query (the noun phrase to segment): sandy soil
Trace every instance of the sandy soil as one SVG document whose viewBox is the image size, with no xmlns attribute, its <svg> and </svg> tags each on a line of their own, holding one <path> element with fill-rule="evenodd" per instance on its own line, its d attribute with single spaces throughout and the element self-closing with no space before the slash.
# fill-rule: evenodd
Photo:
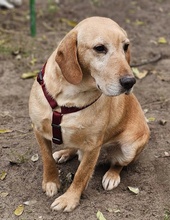
<svg viewBox="0 0 170 220">
<path fill-rule="evenodd" d="M 10 129 L 9 133 L 0 134 L 0 177 L 4 180 L 0 180 L 0 220 L 36 220 L 41 219 L 45 220 L 86 219 L 95 220 L 97 211 L 101 211 L 107 220 L 119 219 L 142 220 L 170 220 L 170 142 L 169 138 L 170 130 L 170 71 L 169 29 L 170 9 L 169 0 L 157 0 L 153 1 L 141 0 L 137 1 L 95 0 L 62 0 L 57 6 L 52 1 L 43 1 L 37 0 L 37 34 L 35 38 L 30 37 L 29 26 L 29 6 L 26 0 L 22 6 L 13 10 L 0 10 L 0 130 Z M 78 22 L 83 19 L 95 15 L 110 17 L 121 25 L 127 31 L 132 44 L 132 64 L 141 64 L 161 56 L 161 60 L 138 67 L 139 71 L 148 71 L 147 76 L 137 81 L 134 91 L 146 113 L 151 131 L 150 142 L 136 163 L 124 169 L 121 175 L 121 183 L 115 190 L 107 192 L 103 190 L 101 183 L 102 177 L 108 167 L 100 157 L 93 177 L 87 189 L 84 193 L 77 209 L 71 213 L 63 213 L 51 212 L 50 205 L 55 198 L 47 198 L 41 189 L 42 173 L 42 164 L 41 157 L 35 162 L 31 161 L 32 156 L 40 153 L 31 127 L 31 123 L 28 114 L 28 99 L 33 79 L 21 80 L 22 73 L 39 70 L 45 61 L 65 34 L 71 29 L 72 21 Z M 65 164 L 59 165 L 63 184 L 60 194 L 65 191 L 69 184 L 67 177 L 68 172 L 75 173 L 78 164 L 77 158 Z M 15 216 L 14 211 L 17 207 L 29 201 L 29 205 L 24 205 L 24 211 L 21 216 Z M 139 194 L 135 195 L 128 190 L 128 186 L 139 187 Z M 159 37 L 163 37 L 168 41 L 164 43 L 159 42 Z M 7 174 L 4 179 L 2 174 Z"/>
</svg>

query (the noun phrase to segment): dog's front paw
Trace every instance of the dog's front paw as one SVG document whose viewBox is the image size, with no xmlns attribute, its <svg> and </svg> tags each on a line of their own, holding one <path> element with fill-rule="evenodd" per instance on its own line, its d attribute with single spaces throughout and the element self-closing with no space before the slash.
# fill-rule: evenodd
<svg viewBox="0 0 170 220">
<path fill-rule="evenodd" d="M 79 202 L 79 198 L 78 198 L 71 194 L 70 196 L 70 194 L 66 192 L 66 193 L 59 197 L 52 203 L 51 208 L 52 210 L 59 211 L 70 212 L 72 211 L 78 206 Z"/>
<path fill-rule="evenodd" d="M 120 175 L 115 172 L 113 172 L 107 171 L 105 175 L 103 177 L 102 184 L 104 189 L 107 190 L 111 190 L 115 188 L 119 185 L 120 181 Z"/>
<path fill-rule="evenodd" d="M 42 184 L 42 188 L 44 192 L 45 192 L 47 196 L 51 197 L 58 193 L 59 187 L 60 189 L 60 184 L 59 183 L 51 182 L 47 182 L 46 184 L 43 180 Z"/>
<path fill-rule="evenodd" d="M 57 163 L 63 163 L 73 158 L 76 154 L 77 150 L 71 149 L 63 149 L 65 150 L 55 151 L 57 152 L 53 153 L 53 157 Z"/>
</svg>

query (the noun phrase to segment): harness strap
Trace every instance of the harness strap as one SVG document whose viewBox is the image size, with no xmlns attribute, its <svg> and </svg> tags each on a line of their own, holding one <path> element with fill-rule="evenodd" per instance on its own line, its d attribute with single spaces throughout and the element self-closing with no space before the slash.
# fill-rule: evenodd
<svg viewBox="0 0 170 220">
<path fill-rule="evenodd" d="M 53 137 L 52 139 L 53 143 L 54 143 L 59 145 L 63 143 L 61 128 L 60 123 L 61 125 L 62 117 L 63 115 L 60 113 L 56 111 L 53 111 L 52 122 L 51 127 L 52 125 L 52 131 Z"/>
<path fill-rule="evenodd" d="M 61 108 L 61 113 L 57 111 L 54 111 L 55 108 L 59 106 L 57 102 L 54 99 L 48 92 L 45 86 L 44 80 L 43 78 L 44 76 L 46 63 L 45 63 L 42 69 L 39 73 L 37 77 L 37 80 L 40 85 L 41 85 L 43 92 L 53 111 L 52 120 L 52 125 L 51 123 L 52 128 L 52 132 L 53 136 L 52 140 L 53 142 L 54 143 L 59 145 L 63 143 L 61 128 L 61 123 L 63 115 L 66 114 L 73 113 L 84 109 L 91 105 L 95 102 L 97 101 L 100 96 L 93 102 L 88 105 L 81 108 L 73 107 L 69 107 L 63 106 L 59 107 Z"/>
<path fill-rule="evenodd" d="M 39 73 L 37 77 L 37 80 L 38 82 L 41 86 L 45 96 L 50 105 L 52 109 L 55 109 L 58 105 L 56 101 L 52 98 L 46 89 L 43 77 L 44 77 L 45 70 L 46 64 L 47 63 L 45 63 L 42 69 Z"/>
</svg>

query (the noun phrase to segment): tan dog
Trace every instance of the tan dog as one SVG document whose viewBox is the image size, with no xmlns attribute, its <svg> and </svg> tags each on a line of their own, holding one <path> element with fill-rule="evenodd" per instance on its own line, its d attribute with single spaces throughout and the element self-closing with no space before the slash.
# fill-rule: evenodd
<svg viewBox="0 0 170 220">
<path fill-rule="evenodd" d="M 125 31 L 116 23 L 108 18 L 96 17 L 92 17 L 84 20 L 68 33 L 47 61 L 44 72 L 44 84 L 48 95 L 57 102 L 58 107 L 54 110 L 60 112 L 62 106 L 80 108 L 79 111 L 63 115 L 60 126 L 62 135 L 64 150 L 56 152 L 52 156 L 52 127 L 51 127 L 53 111 L 44 94 L 41 85 L 36 81 L 34 82 L 31 93 L 29 103 L 30 116 L 34 126 L 34 131 L 41 150 L 43 165 L 43 180 L 42 187 L 48 196 L 52 196 L 56 194 L 60 186 L 58 171 L 55 162 L 64 162 L 73 157 L 78 152 L 81 161 L 72 183 L 66 192 L 55 200 L 50 207 L 54 210 L 63 210 L 68 212 L 73 210 L 79 203 L 81 195 L 92 175 L 100 153 L 101 147 L 105 147 L 108 153 L 108 159 L 111 165 L 110 168 L 103 177 L 102 184 L 105 190 L 110 190 L 118 186 L 120 182 L 120 173 L 123 167 L 135 160 L 148 141 L 149 137 L 149 130 L 142 110 L 136 98 L 130 91 L 135 83 L 135 79 L 129 66 L 130 60 L 129 40 Z"/>
</svg>

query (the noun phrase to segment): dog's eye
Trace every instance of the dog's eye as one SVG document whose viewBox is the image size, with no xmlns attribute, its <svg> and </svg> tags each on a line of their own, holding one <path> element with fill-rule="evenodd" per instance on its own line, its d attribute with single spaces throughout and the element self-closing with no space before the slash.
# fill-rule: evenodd
<svg viewBox="0 0 170 220">
<path fill-rule="evenodd" d="M 103 45 L 97 45 L 99 46 L 95 46 L 93 49 L 98 53 L 105 53 L 106 55 L 107 51 L 107 48 Z"/>
<path fill-rule="evenodd" d="M 129 43 L 125 43 L 123 46 L 124 51 L 127 52 L 129 45 Z"/>
</svg>

